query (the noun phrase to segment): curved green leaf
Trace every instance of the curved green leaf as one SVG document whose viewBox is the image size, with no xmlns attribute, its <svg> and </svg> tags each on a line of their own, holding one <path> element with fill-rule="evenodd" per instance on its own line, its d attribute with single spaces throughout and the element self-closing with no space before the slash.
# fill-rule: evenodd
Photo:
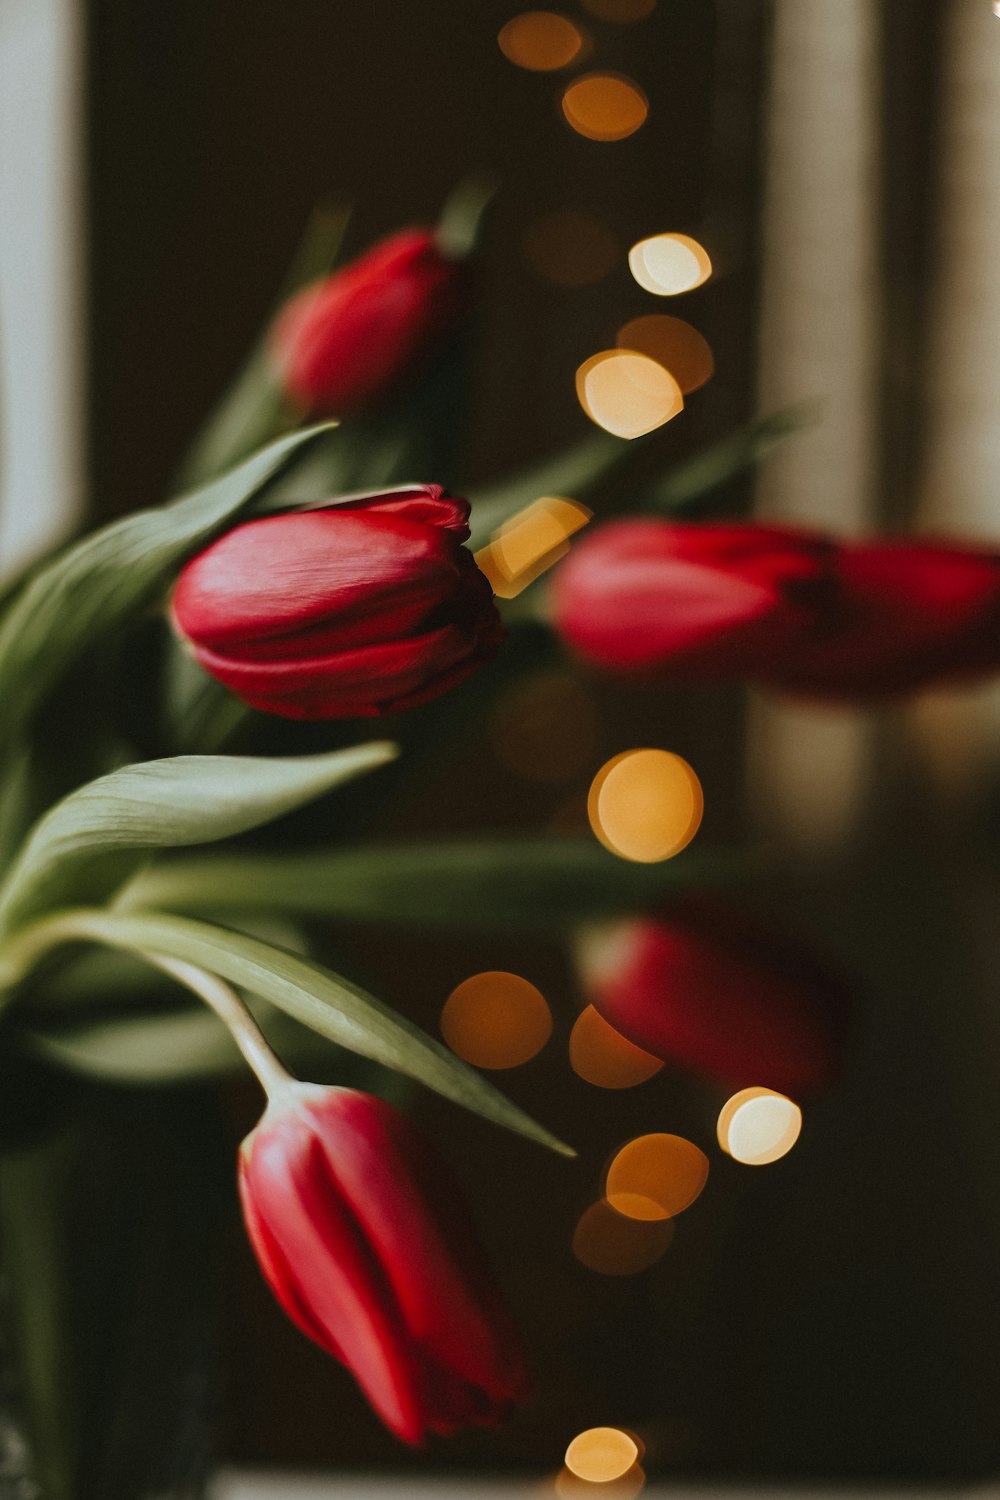
<svg viewBox="0 0 1000 1500">
<path fill-rule="evenodd" d="M 378 742 L 318 756 L 276 759 L 211 756 L 186 756 L 131 765 L 88 784 L 61 801 L 40 821 L 0 887 L 0 935 L 49 909 L 107 898 L 139 866 L 150 849 L 202 843 L 233 836 L 278 817 L 332 789 L 336 785 L 388 762 L 397 752 L 391 743 Z"/>
<path fill-rule="evenodd" d="M 219 479 L 161 509 L 137 512 L 75 543 L 31 574 L 0 619 L 0 689 L 3 699 L 0 740 L 8 742 L 16 738 L 67 670 L 88 650 L 123 627 L 163 591 L 174 571 L 188 554 L 208 542 L 225 523 L 235 518 L 298 452 L 331 426 L 327 423 L 291 435 L 263 449 Z"/>
<path fill-rule="evenodd" d="M 196 913 L 249 907 L 345 917 L 372 923 L 454 930 L 547 931 L 646 908 L 692 887 L 730 879 L 748 863 L 729 852 L 689 851 L 667 862 L 642 864 L 616 858 L 589 837 L 515 838 L 367 846 L 302 853 L 223 855 L 167 861 L 141 873 L 120 897 L 119 908 L 155 907 Z"/>
<path fill-rule="evenodd" d="M 155 1014 L 141 1014 L 85 1020 L 52 1028 L 34 1024 L 17 1026 L 16 1036 L 37 1054 L 65 1070 L 114 1083 L 133 1086 L 164 1085 L 212 1080 L 246 1072 L 246 1064 L 228 1030 L 210 1009 L 199 1008 Z M 295 1071 L 314 1060 L 322 1041 L 272 1007 L 259 1002 L 253 1009 L 277 1055 Z"/>
<path fill-rule="evenodd" d="M 202 968 L 266 1000 L 337 1045 L 409 1077 L 488 1120 L 564 1154 L 575 1154 L 468 1066 L 406 1018 L 355 985 L 316 964 L 255 938 L 218 926 L 154 912 L 134 913 L 79 910 L 61 912 L 35 923 L 0 948 L 0 987 L 10 988 L 26 979 L 33 968 L 59 944 L 87 940 L 137 953 L 167 956 Z"/>
</svg>

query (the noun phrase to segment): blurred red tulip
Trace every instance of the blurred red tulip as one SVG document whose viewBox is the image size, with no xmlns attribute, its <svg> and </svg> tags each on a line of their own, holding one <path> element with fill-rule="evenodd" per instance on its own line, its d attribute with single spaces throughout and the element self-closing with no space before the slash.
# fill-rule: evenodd
<svg viewBox="0 0 1000 1500">
<path fill-rule="evenodd" d="M 848 1008 L 846 990 L 840 976 L 798 945 L 719 903 L 689 903 L 666 916 L 626 922 L 584 937 L 578 953 L 587 997 L 619 1033 L 650 1054 L 734 1088 L 761 1085 L 799 1097 L 824 1089 L 836 1078 L 841 1063 Z"/>
<path fill-rule="evenodd" d="M 461 262 L 444 255 L 431 231 L 415 228 L 395 234 L 346 267 L 298 292 L 279 315 L 272 330 L 271 345 L 278 374 L 289 396 L 308 413 L 338 417 L 352 415 L 368 409 L 442 341 L 457 323 L 466 305 L 466 272 Z"/>
<path fill-rule="evenodd" d="M 910 692 L 931 683 L 1000 672 L 1000 551 L 905 539 L 843 545 L 822 534 L 756 524 L 675 524 L 651 518 L 611 523 L 582 540 L 555 576 L 553 596 L 555 626 L 581 657 L 605 667 L 700 679 L 746 677 L 805 697 L 850 702 Z"/>
<path fill-rule="evenodd" d="M 417 486 L 321 509 L 268 516 L 234 528 L 184 567 L 174 593 L 171 619 L 201 665 L 252 707 L 291 718 L 369 717 L 408 709 L 444 693 L 495 654 L 503 634 L 489 584 L 462 543 L 468 538 L 467 502 L 446 496 L 439 486 Z"/>
<path fill-rule="evenodd" d="M 664 670 L 691 677 L 722 677 L 755 672 L 790 638 L 809 627 L 825 582 L 831 543 L 790 529 L 745 524 L 699 525 L 672 524 L 652 518 L 630 518 L 603 526 L 580 540 L 554 576 L 553 601 L 556 627 L 575 650 L 598 665 L 625 670 Z"/>
<path fill-rule="evenodd" d="M 288 1097 L 272 1105 L 240 1149 L 240 1190 L 247 1230 L 262 1270 L 281 1306 L 297 1327 L 349 1368 L 385 1425 L 409 1443 L 420 1443 L 428 1432 L 447 1435 L 468 1424 L 497 1425 L 528 1388 L 521 1347 L 454 1184 L 407 1119 L 387 1103 L 353 1090 L 293 1084 Z"/>
<path fill-rule="evenodd" d="M 813 634 L 788 641 L 785 649 L 767 666 L 766 681 L 806 696 L 846 702 L 902 694 L 936 682 L 989 675 L 1000 670 L 1000 551 L 972 549 L 950 544 L 899 539 L 837 548 L 830 597 Z"/>
</svg>

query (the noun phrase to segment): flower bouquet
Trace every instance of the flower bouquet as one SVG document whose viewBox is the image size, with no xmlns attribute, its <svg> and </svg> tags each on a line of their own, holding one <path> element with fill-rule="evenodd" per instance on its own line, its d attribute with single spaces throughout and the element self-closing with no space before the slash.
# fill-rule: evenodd
<svg viewBox="0 0 1000 1500">
<path fill-rule="evenodd" d="M 799 419 L 771 418 L 668 470 L 655 433 L 634 441 L 605 432 L 464 500 L 455 478 L 482 202 L 466 191 L 433 229 L 408 229 L 338 267 L 344 215 L 317 216 L 268 330 L 180 468 L 177 497 L 66 544 L 8 583 L 0 599 L 0 1119 L 0 1487 L 65 1500 L 200 1494 L 207 1474 L 213 1248 L 236 1178 L 217 1118 L 217 1084 L 250 1067 L 267 1105 L 238 1153 L 242 1218 L 262 1274 L 293 1324 L 348 1369 L 383 1422 L 406 1443 L 502 1420 L 531 1390 L 519 1337 L 447 1168 L 404 1111 L 412 1083 L 556 1153 L 570 1149 L 485 1078 L 474 1049 L 442 1044 L 338 967 L 337 924 L 564 935 L 577 963 L 590 1031 L 574 1033 L 578 1071 L 587 1078 L 596 1026 L 650 1076 L 667 1061 L 732 1088 L 797 1099 L 831 1085 L 846 1043 L 844 987 L 814 956 L 735 910 L 741 855 L 685 850 L 700 821 L 700 787 L 689 767 L 668 797 L 627 787 L 617 824 L 604 805 L 618 770 L 593 784 L 591 831 L 386 842 L 382 810 L 433 756 L 488 714 L 501 686 L 554 660 L 652 682 L 749 680 L 805 698 L 858 702 L 1000 667 L 1000 558 L 942 542 L 849 544 L 800 531 L 702 515 Z M 694 1200 L 698 1186 L 663 1210 L 635 1217 L 663 1221 Z"/>
</svg>

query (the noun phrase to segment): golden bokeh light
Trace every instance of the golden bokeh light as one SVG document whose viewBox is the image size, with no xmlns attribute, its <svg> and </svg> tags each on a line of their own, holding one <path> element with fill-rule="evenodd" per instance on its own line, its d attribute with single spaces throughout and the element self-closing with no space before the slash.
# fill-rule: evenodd
<svg viewBox="0 0 1000 1500">
<path fill-rule="evenodd" d="M 606 72 L 591 72 L 575 80 L 567 86 L 562 97 L 562 111 L 569 125 L 578 133 L 592 140 L 610 142 L 622 140 L 634 134 L 648 118 L 649 106 L 645 94 L 633 80 L 621 74 Z"/>
<path fill-rule="evenodd" d="M 444 1005 L 440 1020 L 441 1032 L 448 1046 L 466 1062 L 483 1069 L 502 1069 L 514 1067 L 529 1061 L 545 1046 L 552 1032 L 552 1017 L 548 1004 L 536 987 L 517 975 L 501 971 L 488 971 L 469 977 L 453 991 Z"/>
<path fill-rule="evenodd" d="M 645 1485 L 645 1474 L 640 1464 L 636 1462 L 623 1476 L 609 1482 L 592 1482 L 575 1475 L 569 1467 L 564 1467 L 554 1481 L 553 1492 L 559 1500 L 635 1500 Z"/>
<path fill-rule="evenodd" d="M 579 1077 L 596 1086 L 608 1089 L 619 1089 L 636 1086 L 650 1079 L 663 1069 L 663 1061 L 630 1042 L 605 1020 L 593 1006 L 587 1006 L 576 1020 L 569 1040 L 569 1055 L 572 1068 Z"/>
<path fill-rule="evenodd" d="M 608 1169 L 605 1186 L 606 1198 L 612 1209 L 629 1218 L 646 1221 L 669 1219 L 684 1211 L 697 1199 L 706 1184 L 709 1164 L 706 1155 L 691 1142 L 673 1134 L 656 1133 L 638 1137 L 628 1143 L 617 1153 Z"/>
<path fill-rule="evenodd" d="M 747 1165 L 765 1165 L 779 1160 L 789 1152 L 798 1140 L 802 1126 L 802 1112 L 798 1105 L 784 1095 L 763 1087 L 753 1087 L 738 1092 L 726 1102 L 718 1118 L 717 1133 L 720 1147 L 737 1161 Z"/>
<path fill-rule="evenodd" d="M 499 47 L 509 61 L 527 70 L 538 72 L 558 71 L 580 58 L 587 48 L 587 37 L 571 20 L 561 14 L 547 11 L 527 11 L 513 18 L 500 31 L 497 39 Z"/>
<path fill-rule="evenodd" d="M 616 349 L 601 351 L 580 364 L 576 374 L 576 390 L 581 406 L 591 420 L 615 436 L 633 439 L 658 428 L 680 413 L 684 405 L 682 392 L 676 380 L 658 361 L 640 353 Z"/>
<path fill-rule="evenodd" d="M 619 23 L 629 23 L 643 19 L 652 13 L 655 8 L 656 0 L 582 0 L 584 8 L 596 17 L 602 20 Z"/>
<path fill-rule="evenodd" d="M 561 210 L 540 217 L 527 227 L 522 237 L 522 247 L 526 258 L 536 272 L 550 282 L 563 287 L 576 288 L 592 285 L 603 278 L 614 268 L 619 252 L 619 243 L 609 228 L 593 215 L 581 211 Z"/>
<path fill-rule="evenodd" d="M 639 1450 L 635 1440 L 627 1433 L 614 1427 L 594 1427 L 579 1433 L 567 1447 L 564 1460 L 566 1467 L 579 1478 L 595 1483 L 605 1483 L 623 1477 L 639 1459 Z"/>
<path fill-rule="evenodd" d="M 592 762 L 598 738 L 599 718 L 595 695 L 582 680 L 561 669 L 535 671 L 513 685 L 502 697 L 491 718 L 491 749 L 498 760 L 526 781 L 555 784 L 570 781 Z"/>
<path fill-rule="evenodd" d="M 646 355 L 661 364 L 673 377 L 685 395 L 705 385 L 714 375 L 714 358 L 709 344 L 700 332 L 684 320 L 666 315 L 650 314 L 633 319 L 620 329 L 617 338 L 618 348 Z"/>
<path fill-rule="evenodd" d="M 695 772 L 681 756 L 663 750 L 645 749 L 622 752 L 604 765 L 593 780 L 588 797 L 588 815 L 593 832 L 605 847 L 620 857 L 648 864 L 673 857 L 687 847 L 698 831 L 704 811 L 703 791 Z"/>
<path fill-rule="evenodd" d="M 606 1199 L 601 1199 L 588 1207 L 581 1216 L 574 1231 L 572 1246 L 575 1257 L 588 1269 L 604 1275 L 619 1276 L 636 1274 L 649 1268 L 659 1260 L 671 1243 L 674 1233 L 673 1220 L 665 1218 L 642 1220 L 622 1215 L 614 1209 Z"/>
<path fill-rule="evenodd" d="M 525 508 L 499 528 L 490 543 L 475 554 L 476 563 L 489 581 L 496 597 L 513 599 L 568 552 L 569 538 L 591 520 L 592 511 L 574 500 L 557 496 L 543 496 Z"/>
<path fill-rule="evenodd" d="M 693 290 L 704 283 L 712 273 L 711 259 L 699 242 L 687 235 L 676 233 L 666 233 L 646 238 L 636 243 L 629 252 L 628 261 L 633 277 L 644 290 L 660 296 L 677 295 Z"/>
</svg>

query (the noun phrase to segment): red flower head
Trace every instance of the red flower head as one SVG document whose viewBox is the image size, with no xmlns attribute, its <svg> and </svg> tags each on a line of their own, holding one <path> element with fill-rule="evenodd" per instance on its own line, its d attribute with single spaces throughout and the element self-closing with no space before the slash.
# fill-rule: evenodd
<svg viewBox="0 0 1000 1500">
<path fill-rule="evenodd" d="M 430 230 L 415 228 L 394 235 L 351 264 L 296 294 L 282 311 L 272 330 L 271 345 L 280 380 L 293 400 L 310 413 L 340 417 L 368 409 L 414 365 L 436 347 L 458 322 L 466 303 L 466 273 L 461 263 L 444 255 Z"/>
<path fill-rule="evenodd" d="M 555 624 L 578 654 L 600 666 L 690 678 L 715 679 L 744 676 L 806 697 L 851 702 L 909 692 L 936 681 L 1000 671 L 1000 552 L 902 538 L 867 544 L 841 544 L 822 534 L 755 524 L 683 525 L 652 519 L 634 519 L 608 525 L 581 541 L 556 576 L 553 591 Z"/>
<path fill-rule="evenodd" d="M 883 542 L 842 546 L 835 552 L 828 608 L 820 614 L 814 633 L 788 642 L 786 650 L 769 665 L 766 675 L 769 683 L 806 696 L 849 702 L 902 694 L 938 681 L 986 675 L 1000 670 L 1000 552 L 916 540 L 896 539 Z"/>
<path fill-rule="evenodd" d="M 442 694 L 495 654 L 503 634 L 488 582 L 462 544 L 469 535 L 467 502 L 446 496 L 438 486 L 418 486 L 322 509 L 269 516 L 238 526 L 184 566 L 172 600 L 172 621 L 202 666 L 252 707 L 291 718 L 366 717 L 408 709 Z"/>
<path fill-rule="evenodd" d="M 528 1388 L 521 1348 L 456 1189 L 424 1141 L 400 1113 L 382 1101 L 353 1090 L 293 1084 L 290 1094 L 269 1108 L 240 1151 L 240 1189 L 247 1229 L 262 1270 L 282 1308 L 301 1330 L 350 1369 L 381 1419 L 406 1442 L 419 1443 L 428 1431 L 446 1435 L 467 1424 L 496 1425 Z"/>
<path fill-rule="evenodd" d="M 598 665 L 627 670 L 663 670 L 690 677 L 720 677 L 754 672 L 791 638 L 810 625 L 817 595 L 823 590 L 830 543 L 790 529 L 743 524 L 703 525 L 672 524 L 652 518 L 634 518 L 608 524 L 582 539 L 555 575 L 553 597 L 555 625 L 574 650 Z"/>
<path fill-rule="evenodd" d="M 690 902 L 664 918 L 629 921 L 584 940 L 580 950 L 581 970 L 589 997 L 604 1018 L 626 1038 L 653 1055 L 735 1088 L 761 1085 L 799 1097 L 827 1088 L 840 1069 L 848 1009 L 846 990 L 839 975 L 797 945 L 720 904 Z"/>
</svg>

